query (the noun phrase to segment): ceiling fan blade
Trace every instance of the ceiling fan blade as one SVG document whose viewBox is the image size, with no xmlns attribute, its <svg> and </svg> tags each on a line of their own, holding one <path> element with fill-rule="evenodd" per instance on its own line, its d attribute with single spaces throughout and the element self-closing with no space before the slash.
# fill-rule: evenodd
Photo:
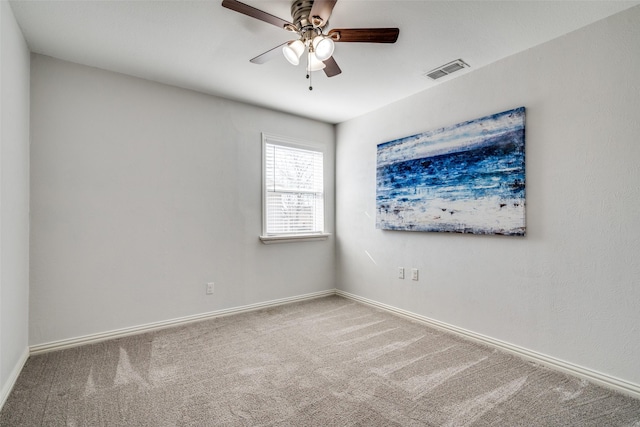
<svg viewBox="0 0 640 427">
<path fill-rule="evenodd" d="M 333 29 L 329 31 L 328 35 L 333 37 L 335 42 L 355 42 L 378 43 L 395 43 L 399 34 L 399 28 L 362 28 L 360 29 Z"/>
<path fill-rule="evenodd" d="M 286 42 L 273 48 L 251 59 L 250 62 L 257 64 L 262 64 L 278 56 L 282 56 L 282 48 L 290 42 Z"/>
<path fill-rule="evenodd" d="M 341 73 L 342 72 L 338 65 L 333 57 L 331 57 L 323 62 L 325 65 L 324 71 L 327 77 L 332 77 L 337 75 Z"/>
<path fill-rule="evenodd" d="M 222 0 L 222 6 L 240 13 L 254 18 L 274 25 L 283 28 L 287 25 L 290 25 L 291 23 L 287 21 L 263 11 L 246 4 L 240 2 L 236 0 Z"/>
<path fill-rule="evenodd" d="M 324 27 L 327 23 L 337 0 L 314 0 L 313 5 L 309 14 L 312 19 L 311 20 L 314 25 L 321 27 Z M 315 17 L 319 17 L 321 20 L 318 26 L 314 21 Z"/>
</svg>

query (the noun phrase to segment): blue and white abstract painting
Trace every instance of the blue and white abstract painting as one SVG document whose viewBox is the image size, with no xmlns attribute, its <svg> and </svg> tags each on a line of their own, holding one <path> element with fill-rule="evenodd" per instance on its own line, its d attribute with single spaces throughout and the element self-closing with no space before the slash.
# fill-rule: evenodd
<svg viewBox="0 0 640 427">
<path fill-rule="evenodd" d="M 377 161 L 376 222 L 377 228 L 391 230 L 427 231 L 524 236 L 526 231 L 525 220 L 525 107 L 515 109 L 423 133 L 379 144 L 377 148 Z"/>
</svg>

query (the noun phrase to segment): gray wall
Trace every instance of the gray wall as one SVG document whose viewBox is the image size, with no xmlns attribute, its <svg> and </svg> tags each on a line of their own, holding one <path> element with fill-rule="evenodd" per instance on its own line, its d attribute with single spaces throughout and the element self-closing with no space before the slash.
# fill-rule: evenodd
<svg viewBox="0 0 640 427">
<path fill-rule="evenodd" d="M 640 385 L 640 309 L 640 258 L 640 169 L 637 164 L 640 157 L 640 78 L 640 6 L 628 11 L 440 85 L 337 127 L 336 202 L 338 285 L 340 289 Z M 385 231 L 375 229 L 376 144 L 525 105 L 526 109 L 527 238 Z M 420 268 L 420 281 L 396 279 L 398 266 Z"/>
<path fill-rule="evenodd" d="M 322 241 L 265 245 L 258 240 L 261 230 L 261 131 L 326 144 L 327 207 L 326 222 L 328 231 L 334 233 L 334 129 L 331 125 L 38 55 L 32 55 L 31 252 L 30 344 L 35 345 L 224 309 L 333 289 L 335 285 L 335 237 Z M 214 295 L 205 296 L 205 283 L 212 281 L 216 284 Z"/>
<path fill-rule="evenodd" d="M 9 3 L 0 0 L 0 271 L 0 407 L 6 397 L 28 353 L 28 306 L 29 284 L 29 184 L 29 69 L 30 63 L 29 50 L 14 17 Z"/>
</svg>

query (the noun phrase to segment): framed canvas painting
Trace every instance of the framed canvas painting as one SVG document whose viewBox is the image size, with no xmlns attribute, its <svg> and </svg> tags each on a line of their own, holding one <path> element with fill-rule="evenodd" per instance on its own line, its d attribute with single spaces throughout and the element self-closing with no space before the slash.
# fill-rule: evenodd
<svg viewBox="0 0 640 427">
<path fill-rule="evenodd" d="M 381 229 L 390 230 L 425 231 L 524 236 L 526 231 L 525 218 L 525 107 L 515 109 L 384 143 L 377 145 L 376 226 Z"/>
</svg>

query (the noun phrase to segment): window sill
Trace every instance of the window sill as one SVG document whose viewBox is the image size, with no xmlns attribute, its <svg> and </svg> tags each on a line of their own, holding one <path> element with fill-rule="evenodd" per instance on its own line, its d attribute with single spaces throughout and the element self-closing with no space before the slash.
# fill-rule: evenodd
<svg viewBox="0 0 640 427">
<path fill-rule="evenodd" d="M 331 235 L 327 233 L 323 233 L 321 234 L 312 234 L 290 235 L 264 236 L 259 237 L 263 244 L 267 244 L 284 243 L 297 242 L 310 241 L 325 240 Z"/>
</svg>

